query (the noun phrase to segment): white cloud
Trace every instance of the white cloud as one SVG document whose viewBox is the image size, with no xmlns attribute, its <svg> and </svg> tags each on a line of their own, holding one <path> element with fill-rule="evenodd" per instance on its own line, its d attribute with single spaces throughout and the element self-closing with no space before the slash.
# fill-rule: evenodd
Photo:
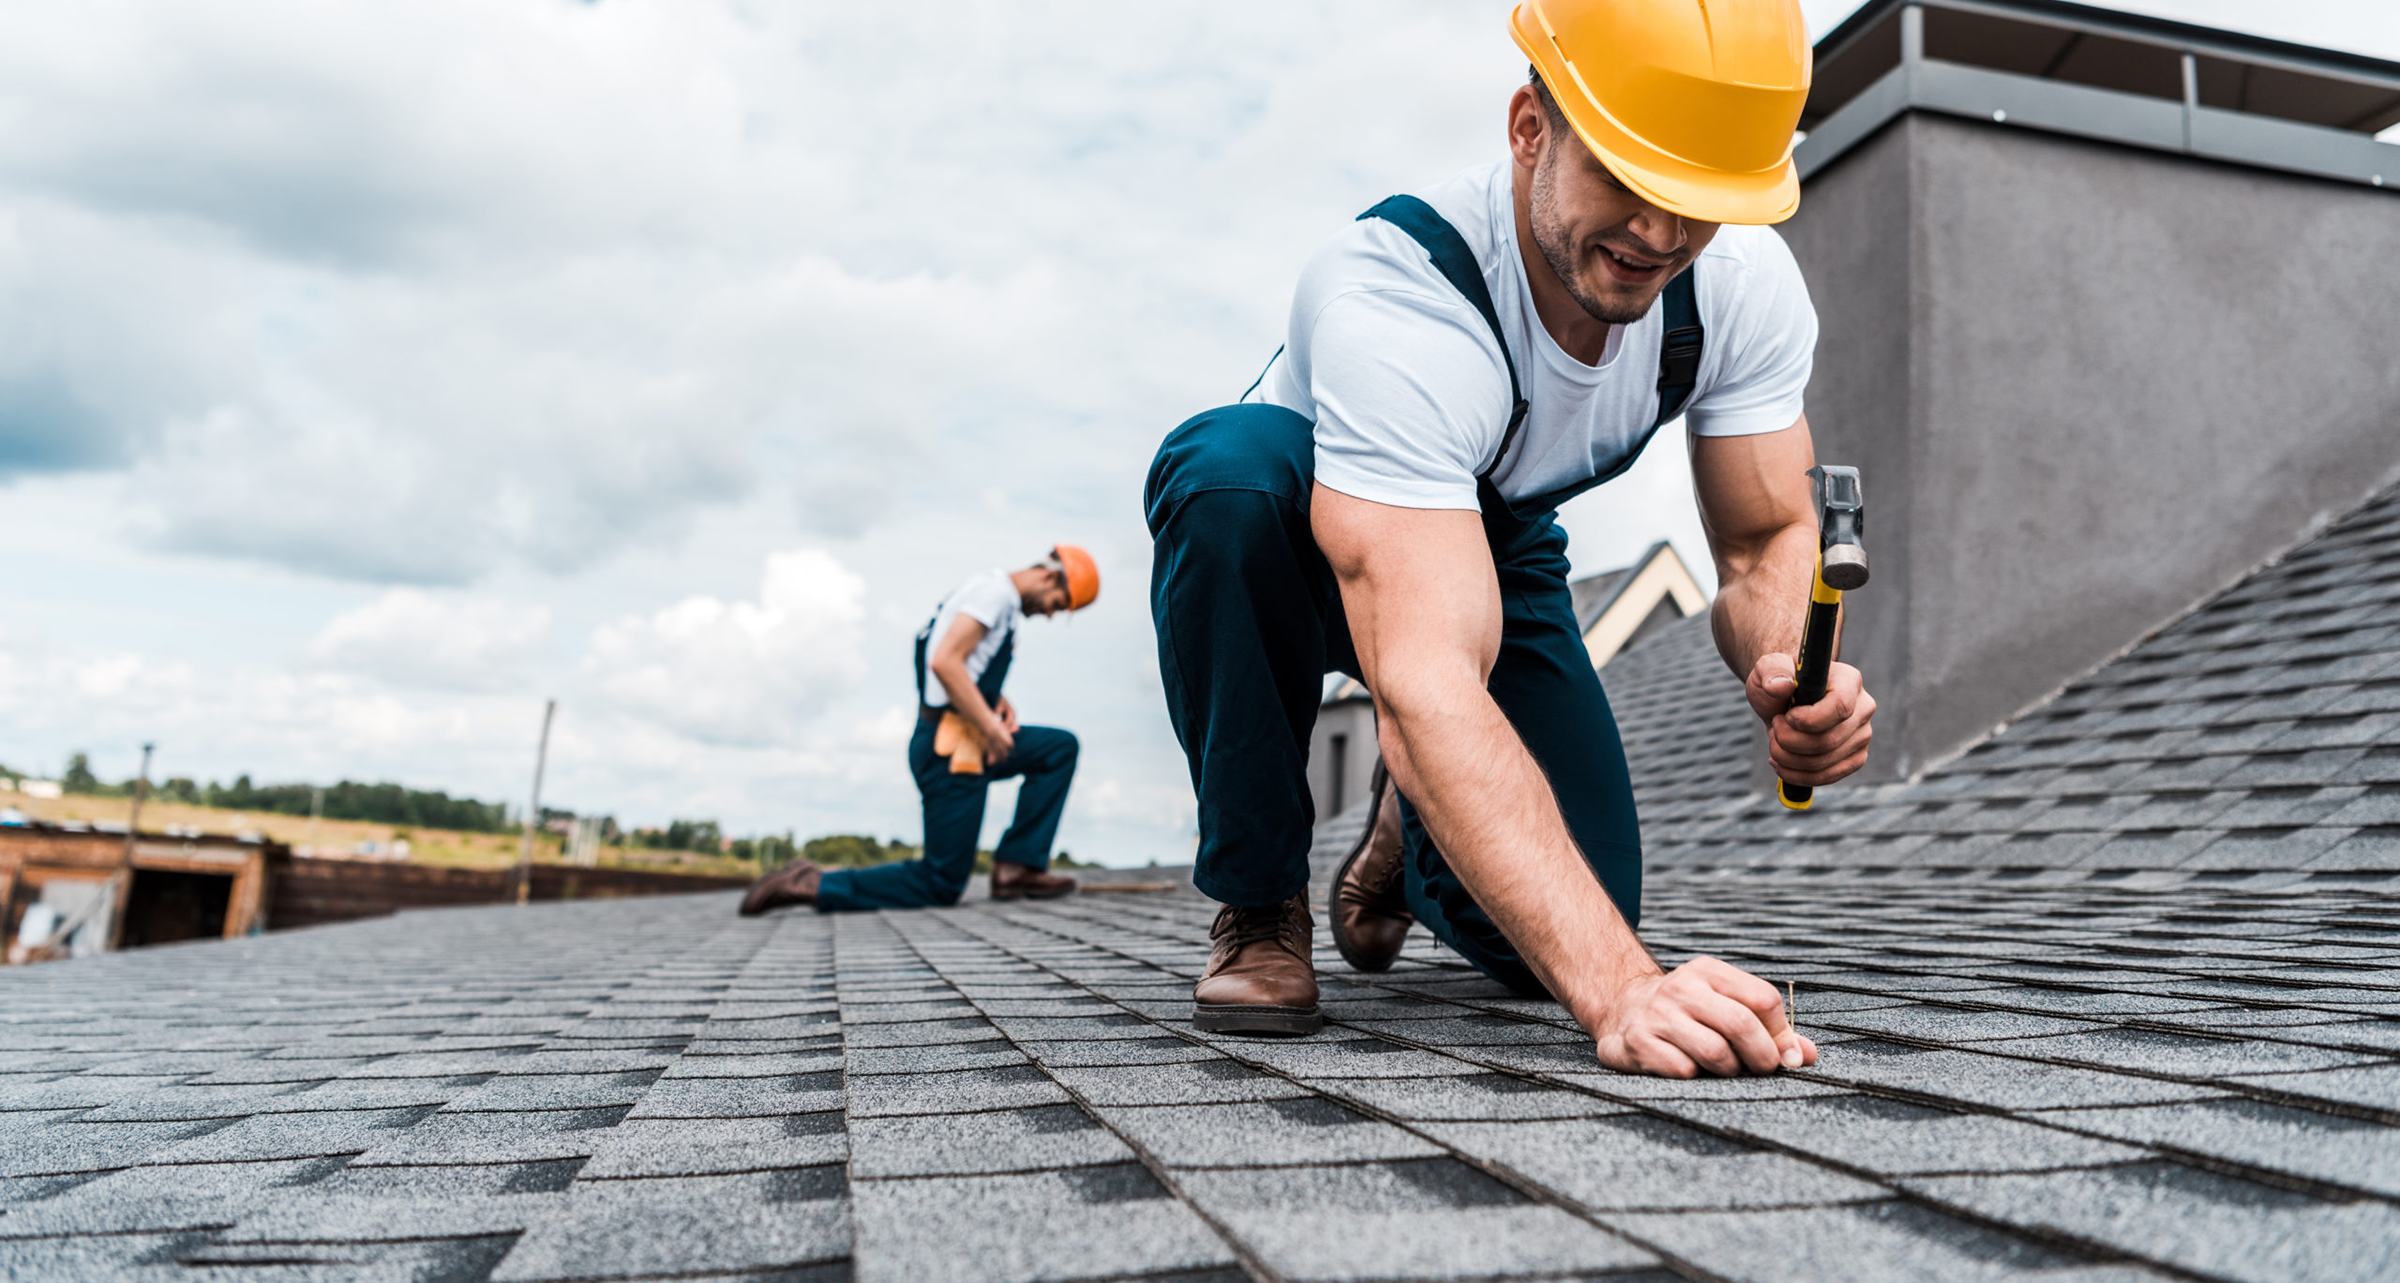
<svg viewBox="0 0 2400 1283">
<path fill-rule="evenodd" d="M 865 671 L 858 645 L 866 583 L 821 549 L 802 549 L 769 556 L 757 601 L 728 601 L 695 595 L 647 617 L 630 617 L 595 630 L 582 666 L 584 675 L 613 704 L 702 742 L 729 745 L 789 744 Z"/>
<path fill-rule="evenodd" d="M 1094 548 L 1109 576 L 1103 602 L 1068 626 L 1029 627 L 1010 689 L 1028 719 L 1077 731 L 1086 763 L 1062 839 L 1081 856 L 1189 858 L 1190 788 L 1159 694 L 1138 494 L 1155 442 L 1176 422 L 1241 390 L 1280 339 L 1295 273 L 1315 246 L 1363 207 L 1497 154 L 1505 98 L 1525 73 L 1499 0 L 1281 3 L 1268 21 L 1228 6 L 1119 6 L 1098 22 L 1089 2 L 758 5 L 747 0 L 89 0 L 12 6 L 0 52 L 0 479 L 11 635 L 0 639 L 0 760 L 50 768 L 81 747 L 122 775 L 147 738 L 176 773 L 399 780 L 487 797 L 522 797 L 544 692 L 561 696 L 549 791 L 562 802 L 644 821 L 713 815 L 740 829 L 914 833 L 916 799 L 905 772 L 908 635 L 958 578 L 1071 538 Z M 1632 474 L 1569 510 L 1579 570 L 1619 565 L 1665 531 L 1707 578 L 1678 448 L 1665 435 Z M 360 583 L 418 585 L 453 611 L 487 598 L 549 609 L 556 645 L 515 650 L 506 619 L 434 626 L 427 656 L 352 619 Z M 2380 3 L 2141 0 L 2149 10 L 2400 51 L 2400 8 Z M 794 613 L 751 577 L 771 549 L 821 545 L 817 604 Z M 525 684 L 456 687 L 513 653 Z M 1820 31 L 1852 0 L 1807 0 Z"/>
<path fill-rule="evenodd" d="M 400 685 L 463 691 L 497 691 L 523 688 L 547 644 L 551 614 L 545 606 L 516 604 L 487 596 L 434 592 L 405 587 L 386 590 L 378 598 L 331 619 L 306 649 L 305 656 L 314 665 L 372 676 Z"/>
</svg>

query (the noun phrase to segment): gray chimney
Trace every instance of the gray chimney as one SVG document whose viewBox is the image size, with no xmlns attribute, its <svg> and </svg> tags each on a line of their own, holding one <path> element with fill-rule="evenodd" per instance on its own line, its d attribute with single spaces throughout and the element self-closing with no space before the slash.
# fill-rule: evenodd
<svg viewBox="0 0 2400 1283">
<path fill-rule="evenodd" d="M 1808 279 L 1823 325 L 1807 410 L 1821 459 L 1863 468 L 1873 583 L 1851 598 L 1844 657 L 1861 666 L 1882 701 L 1871 781 L 1905 776 L 1943 760 L 2400 475 L 2400 149 L 2372 137 L 2400 120 L 2400 64 L 2060 3 L 1869 3 L 1822 42 L 1799 155 L 1806 196 L 1784 232 Z"/>
</svg>

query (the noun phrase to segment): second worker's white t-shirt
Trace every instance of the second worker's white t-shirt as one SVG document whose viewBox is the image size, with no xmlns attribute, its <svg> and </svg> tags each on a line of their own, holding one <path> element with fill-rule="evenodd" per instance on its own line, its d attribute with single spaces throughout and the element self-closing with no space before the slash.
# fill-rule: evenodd
<svg viewBox="0 0 2400 1283">
<path fill-rule="evenodd" d="M 993 569 L 971 577 L 942 600 L 930 624 L 926 654 L 928 667 L 923 698 L 928 706 L 940 708 L 949 706 L 948 692 L 930 669 L 931 659 L 961 614 L 974 619 L 987 630 L 964 661 L 970 682 L 978 684 L 1001 647 L 1023 618 L 1022 599 L 1007 570 Z"/>
<path fill-rule="evenodd" d="M 1284 357 L 1265 383 L 1265 398 L 1315 423 L 1315 480 L 1344 494 L 1394 506 L 1427 509 L 1477 509 L 1477 478 L 1498 453 L 1512 407 L 1507 369 L 1485 319 L 1434 267 L 1425 249 L 1398 227 L 1379 218 L 1353 221 L 1315 254 L 1296 287 Z M 1516 237 L 1511 165 L 1505 158 L 1416 194 L 1458 229 L 1480 265 L 1530 409 L 1493 481 L 1512 503 L 1573 486 L 1608 468 L 1648 430 L 1658 410 L 1658 359 L 1665 326 L 1661 304 L 1633 325 L 1612 327 L 1601 361 L 1589 366 L 1564 352 L 1537 318 Z M 1688 431 L 1704 437 L 1781 431 L 1799 420 L 1818 328 L 1803 279 L 1787 246 L 1770 227 L 1725 225 L 1691 268 L 1706 339 L 1696 385 L 1684 411 Z"/>
</svg>

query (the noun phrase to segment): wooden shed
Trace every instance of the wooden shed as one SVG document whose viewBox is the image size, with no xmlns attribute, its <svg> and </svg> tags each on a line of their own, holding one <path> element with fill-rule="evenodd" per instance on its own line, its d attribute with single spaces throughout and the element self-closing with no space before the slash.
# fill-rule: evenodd
<svg viewBox="0 0 2400 1283">
<path fill-rule="evenodd" d="M 283 844 L 217 835 L 175 836 L 143 832 L 129 844 L 126 833 L 88 828 L 37 824 L 0 827 L 0 939 L 10 963 L 33 960 L 35 955 L 122 948 L 194 939 L 237 937 L 261 928 L 272 878 L 291 858 Z M 37 928 L 31 940 L 23 938 L 29 912 Z M 72 938 L 60 940 L 59 929 L 72 927 Z"/>
</svg>

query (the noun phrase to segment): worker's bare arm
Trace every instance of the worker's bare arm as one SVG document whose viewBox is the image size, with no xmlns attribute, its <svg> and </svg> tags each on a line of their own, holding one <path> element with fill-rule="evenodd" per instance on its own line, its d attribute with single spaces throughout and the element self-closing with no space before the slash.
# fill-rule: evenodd
<svg viewBox="0 0 2400 1283">
<path fill-rule="evenodd" d="M 1751 707 L 1769 726 L 1769 757 L 1781 777 L 1796 784 L 1827 785 L 1856 771 L 1867 760 L 1875 703 L 1853 665 L 1834 663 L 1826 697 L 1815 705 L 1791 710 L 1796 653 L 1819 546 L 1818 520 L 1807 472 L 1815 463 L 1812 439 L 1804 416 L 1788 429 L 1756 435 L 1690 438 L 1695 492 L 1721 582 L 1711 621 L 1721 654 L 1745 683 Z"/>
<path fill-rule="evenodd" d="M 966 660 L 988 631 L 985 625 L 963 613 L 955 618 L 951 627 L 938 642 L 928 660 L 928 668 L 947 693 L 951 708 L 971 723 L 984 735 L 987 761 L 1002 761 L 1013 752 L 1013 729 L 982 695 L 967 670 Z"/>
<path fill-rule="evenodd" d="M 1338 579 L 1354 643 L 1379 712 L 1379 743 L 1394 777 L 1465 884 L 1545 984 L 1594 1036 L 1600 1058 L 1613 1067 L 1687 1077 L 1702 1068 L 1725 1074 L 1813 1061 L 1815 1047 L 1785 1027 L 1773 986 L 1714 959 L 1699 959 L 1664 975 L 1623 919 L 1577 850 L 1546 778 L 1485 688 L 1501 642 L 1503 605 L 1478 513 L 1400 508 L 1360 500 L 1318 485 L 1312 499 L 1312 528 Z"/>
</svg>

